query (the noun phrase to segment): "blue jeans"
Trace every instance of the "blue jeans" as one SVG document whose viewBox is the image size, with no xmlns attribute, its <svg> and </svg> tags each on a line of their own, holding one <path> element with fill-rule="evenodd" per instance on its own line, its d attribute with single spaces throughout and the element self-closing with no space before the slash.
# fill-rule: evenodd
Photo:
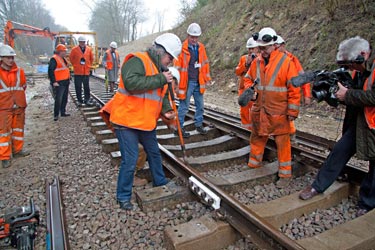
<svg viewBox="0 0 375 250">
<path fill-rule="evenodd" d="M 196 108 L 196 112 L 194 118 L 194 122 L 196 127 L 202 126 L 203 122 L 204 106 L 203 94 L 200 93 L 200 87 L 198 82 L 196 81 L 189 81 L 185 100 L 180 100 L 178 110 L 178 117 L 182 128 L 183 126 L 185 117 L 188 111 L 190 103 L 191 96 L 193 96 Z"/>
<path fill-rule="evenodd" d="M 163 171 L 161 156 L 156 136 L 156 130 L 149 131 L 145 131 L 128 128 L 114 130 L 119 141 L 119 145 L 121 154 L 121 161 L 117 185 L 117 200 L 122 202 L 125 201 L 130 201 L 131 198 L 133 182 L 136 164 L 138 157 L 138 143 L 142 144 L 146 153 L 153 180 L 154 186 L 159 186 L 167 184 L 167 180 Z"/>
</svg>

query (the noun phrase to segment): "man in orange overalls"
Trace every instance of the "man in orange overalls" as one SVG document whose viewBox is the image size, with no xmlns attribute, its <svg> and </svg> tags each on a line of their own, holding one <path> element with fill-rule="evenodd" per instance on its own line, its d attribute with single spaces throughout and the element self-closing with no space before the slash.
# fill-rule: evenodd
<svg viewBox="0 0 375 250">
<path fill-rule="evenodd" d="M 29 155 L 29 152 L 23 150 L 24 140 L 25 108 L 27 107 L 25 91 L 26 87 L 26 80 L 24 72 L 22 68 L 17 67 L 14 58 L 16 55 L 15 51 L 9 45 L 2 45 L 0 48 L 0 158 L 2 167 L 6 168 L 11 166 L 12 152 L 14 156 L 24 156 Z"/>
<path fill-rule="evenodd" d="M 251 87 L 256 80 L 259 84 L 256 87 L 257 98 L 254 102 L 251 112 L 251 116 L 253 127 L 250 139 L 250 154 L 248 166 L 252 168 L 257 168 L 262 166 L 263 153 L 269 136 L 273 135 L 277 148 L 279 171 L 280 178 L 276 184 L 278 188 L 284 188 L 289 184 L 292 178 L 290 131 L 290 122 L 298 117 L 300 104 L 300 89 L 294 87 L 289 83 L 292 78 L 298 75 L 295 65 L 286 54 L 277 50 L 276 39 L 277 41 L 277 34 L 272 28 L 266 27 L 253 35 L 254 40 L 257 41 L 261 55 L 255 59 L 245 77 L 245 88 Z"/>
</svg>

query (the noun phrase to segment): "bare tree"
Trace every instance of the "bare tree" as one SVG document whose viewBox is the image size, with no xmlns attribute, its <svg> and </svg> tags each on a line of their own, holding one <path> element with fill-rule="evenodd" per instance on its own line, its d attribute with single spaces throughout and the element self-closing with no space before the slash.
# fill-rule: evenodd
<svg viewBox="0 0 375 250">
<path fill-rule="evenodd" d="M 34 26 L 38 28 L 42 28 L 48 27 L 52 31 L 58 31 L 66 28 L 64 28 L 55 24 L 55 20 L 44 7 L 41 0 L 30 0 L 26 1 L 22 0 L 0 0 L 0 34 L 2 38 L 4 34 L 4 26 L 8 20 Z M 23 51 L 25 54 L 33 56 L 40 54 L 48 53 L 51 54 L 53 50 L 53 42 L 48 38 L 38 38 L 19 35 L 15 39 L 17 49 Z M 22 27 L 14 27 L 18 29 Z"/>
<path fill-rule="evenodd" d="M 145 20 L 143 5 L 144 7 L 142 0 L 101 0 L 95 3 L 90 20 L 89 27 L 97 32 L 98 36 L 99 46 L 107 46 L 111 41 L 115 41 L 120 44 L 137 39 L 137 25 Z"/>
</svg>

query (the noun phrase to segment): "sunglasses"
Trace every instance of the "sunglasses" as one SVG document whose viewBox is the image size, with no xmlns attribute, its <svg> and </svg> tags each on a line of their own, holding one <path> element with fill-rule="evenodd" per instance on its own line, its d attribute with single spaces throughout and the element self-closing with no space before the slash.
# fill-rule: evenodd
<svg viewBox="0 0 375 250">
<path fill-rule="evenodd" d="M 262 41 L 267 43 L 272 41 L 276 41 L 277 40 L 277 36 L 272 36 L 268 34 L 264 34 L 266 35 L 263 35 L 261 39 Z M 257 33 L 253 33 L 252 36 L 255 41 L 257 41 L 259 38 L 259 32 L 255 32 Z"/>
</svg>

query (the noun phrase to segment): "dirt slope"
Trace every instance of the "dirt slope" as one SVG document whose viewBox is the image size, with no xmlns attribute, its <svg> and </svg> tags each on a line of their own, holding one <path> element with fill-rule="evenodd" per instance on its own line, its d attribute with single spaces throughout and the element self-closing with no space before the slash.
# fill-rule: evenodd
<svg viewBox="0 0 375 250">
<path fill-rule="evenodd" d="M 263 27 L 272 26 L 287 42 L 287 49 L 299 57 L 305 69 L 335 68 L 335 56 L 338 43 L 348 37 L 360 35 L 375 45 L 375 1 L 365 0 L 292 0 L 288 1 L 282 0 L 229 0 L 225 1 L 213 0 L 208 0 L 208 4 L 196 11 L 181 25 L 174 30 L 181 38 L 185 39 L 187 26 L 192 22 L 197 22 L 202 26 L 203 32 L 201 40 L 206 46 L 215 79 L 220 87 L 237 81 L 234 73 L 234 69 L 238 62 L 240 56 L 246 52 L 245 43 L 252 33 L 259 31 Z M 366 8 L 362 3 L 367 3 Z"/>
</svg>

